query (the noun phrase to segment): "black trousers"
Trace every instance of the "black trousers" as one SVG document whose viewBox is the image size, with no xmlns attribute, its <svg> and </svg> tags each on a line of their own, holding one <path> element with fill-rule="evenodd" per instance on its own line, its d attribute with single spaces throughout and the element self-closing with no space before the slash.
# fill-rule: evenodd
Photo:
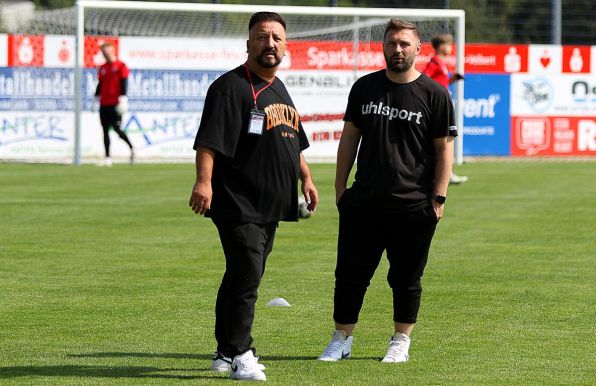
<svg viewBox="0 0 596 386">
<path fill-rule="evenodd" d="M 393 318 L 395 322 L 406 323 L 416 323 L 422 291 L 421 280 L 428 257 L 428 253 L 438 220 L 431 206 L 413 212 L 393 214 L 375 214 L 340 200 L 338 207 L 340 212 L 337 265 L 335 273 L 336 281 L 334 299 L 334 321 L 343 324 L 353 324 L 357 322 L 365 294 L 384 251 L 386 251 L 390 266 L 387 279 L 393 293 Z"/>
<path fill-rule="evenodd" d="M 258 224 L 216 219 L 212 219 L 218 230 L 226 261 L 226 269 L 217 295 L 216 310 L 215 336 L 217 341 L 217 350 L 224 355 L 232 358 L 251 349 L 253 341 L 251 334 L 258 289 L 265 270 L 266 260 L 272 249 L 276 231 L 277 223 L 265 224 Z"/>
<path fill-rule="evenodd" d="M 118 134 L 120 138 L 124 140 L 132 150 L 132 144 L 126 134 L 121 129 L 121 124 L 122 118 L 120 114 L 116 111 L 115 106 L 100 106 L 99 112 L 101 125 L 102 125 L 105 151 L 106 157 L 110 157 L 110 140 L 109 133 L 110 127 Z"/>
</svg>

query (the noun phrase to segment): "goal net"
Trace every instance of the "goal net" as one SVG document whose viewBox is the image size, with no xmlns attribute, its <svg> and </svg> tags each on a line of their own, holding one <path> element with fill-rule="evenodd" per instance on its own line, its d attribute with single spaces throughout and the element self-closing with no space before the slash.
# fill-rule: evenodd
<svg viewBox="0 0 596 386">
<path fill-rule="evenodd" d="M 334 160 L 343 124 L 342 120 L 350 88 L 357 77 L 385 68 L 382 46 L 384 28 L 389 18 L 396 17 L 417 23 L 424 45 L 416 64 L 419 69 L 424 69 L 432 53 L 429 41 L 436 34 L 448 33 L 454 36 L 457 48 L 447 64 L 452 71 L 463 72 L 464 13 L 458 10 L 433 10 L 232 5 L 81 0 L 75 8 L 35 13 L 31 19 L 20 24 L 9 38 L 15 58 L 19 59 L 19 52 L 42 50 L 45 60 L 41 65 L 44 70 L 58 73 L 47 75 L 46 82 L 72 81 L 72 87 L 62 101 L 56 101 L 46 95 L 39 96 L 58 103 L 43 103 L 58 115 L 61 126 L 62 146 L 76 163 L 94 160 L 103 155 L 102 132 L 95 108 L 94 94 L 97 81 L 97 67 L 104 62 L 98 47 L 105 42 L 114 42 L 119 57 L 131 70 L 128 89 L 130 111 L 124 117 L 122 126 L 135 146 L 138 159 L 147 161 L 170 160 L 190 160 L 194 155 L 192 145 L 199 123 L 207 88 L 217 77 L 246 61 L 247 22 L 252 13 L 265 10 L 280 13 L 287 21 L 288 50 L 277 75 L 285 84 L 300 114 L 311 145 L 305 154 L 310 160 Z M 458 85 L 452 90 L 458 116 L 458 126 L 462 128 L 463 87 Z M 126 146 L 114 137 L 112 155 L 124 159 L 128 154 Z M 462 162 L 462 136 L 456 146 L 457 161 Z M 19 68 L 18 60 L 11 60 Z M 67 155 L 55 150 L 55 154 Z"/>
</svg>

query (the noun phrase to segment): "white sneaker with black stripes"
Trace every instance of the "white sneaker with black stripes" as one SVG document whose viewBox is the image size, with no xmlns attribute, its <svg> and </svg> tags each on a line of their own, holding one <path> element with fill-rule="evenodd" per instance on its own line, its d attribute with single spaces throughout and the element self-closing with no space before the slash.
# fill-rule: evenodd
<svg viewBox="0 0 596 386">
<path fill-rule="evenodd" d="M 218 352 L 215 352 L 213 358 L 212 357 L 211 371 L 221 373 L 230 371 L 230 368 L 232 363 L 232 359 Z M 262 372 L 267 368 L 262 364 L 257 362 L 257 366 Z M 257 359 L 258 361 L 258 356 Z"/>
<path fill-rule="evenodd" d="M 266 381 L 266 374 L 259 368 L 258 359 L 254 354 L 252 350 L 249 350 L 242 354 L 235 356 L 230 367 L 230 379 L 249 381 Z"/>
<path fill-rule="evenodd" d="M 352 357 L 351 356 L 351 350 L 353 338 L 352 336 L 346 337 L 346 332 L 342 330 L 335 330 L 332 336 L 332 339 L 318 359 L 320 361 L 333 362 Z"/>
</svg>

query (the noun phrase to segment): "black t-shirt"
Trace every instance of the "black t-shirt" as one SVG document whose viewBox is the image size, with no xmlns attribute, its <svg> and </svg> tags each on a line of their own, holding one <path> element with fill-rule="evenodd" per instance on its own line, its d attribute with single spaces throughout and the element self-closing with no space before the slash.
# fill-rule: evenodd
<svg viewBox="0 0 596 386">
<path fill-rule="evenodd" d="M 387 78 L 385 70 L 365 75 L 356 81 L 351 90 L 344 120 L 353 123 L 361 132 L 362 136 L 357 161 L 357 170 L 353 186 L 346 191 L 345 199 L 355 205 L 364 207 L 375 211 L 404 212 L 413 211 L 429 205 L 429 198 L 432 194 L 435 168 L 435 151 L 433 139 L 457 135 L 453 105 L 447 90 L 424 74 L 412 82 L 404 84 L 395 83 Z"/>
<path fill-rule="evenodd" d="M 310 145 L 303 130 L 298 113 L 282 81 L 277 78 L 257 97 L 257 109 L 266 114 L 262 135 L 248 133 L 253 100 L 252 93 L 245 66 L 239 67 L 221 76 L 210 86 L 206 98 L 201 121 L 194 145 L 195 151 L 199 145 L 214 150 L 215 156 L 212 180 L 213 197 L 210 210 L 206 213 L 208 217 L 258 223 L 268 223 L 280 221 L 296 221 L 298 214 L 297 202 L 298 198 L 297 186 L 300 170 L 300 153 Z M 266 82 L 251 72 L 252 83 L 256 92 L 267 86 Z"/>
</svg>

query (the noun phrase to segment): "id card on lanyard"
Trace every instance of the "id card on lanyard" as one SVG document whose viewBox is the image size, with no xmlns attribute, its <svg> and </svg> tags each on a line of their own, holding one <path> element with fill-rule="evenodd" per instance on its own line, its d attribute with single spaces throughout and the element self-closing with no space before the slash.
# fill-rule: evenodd
<svg viewBox="0 0 596 386">
<path fill-rule="evenodd" d="M 264 112 L 258 110 L 257 105 L 257 99 L 260 94 L 266 89 L 272 85 L 273 81 L 270 82 L 265 86 L 256 92 L 254 88 L 251 75 L 247 65 L 244 65 L 251 88 L 253 99 L 253 108 L 250 113 L 250 118 L 248 126 L 248 134 L 262 135 L 263 133 L 266 115 Z"/>
</svg>

